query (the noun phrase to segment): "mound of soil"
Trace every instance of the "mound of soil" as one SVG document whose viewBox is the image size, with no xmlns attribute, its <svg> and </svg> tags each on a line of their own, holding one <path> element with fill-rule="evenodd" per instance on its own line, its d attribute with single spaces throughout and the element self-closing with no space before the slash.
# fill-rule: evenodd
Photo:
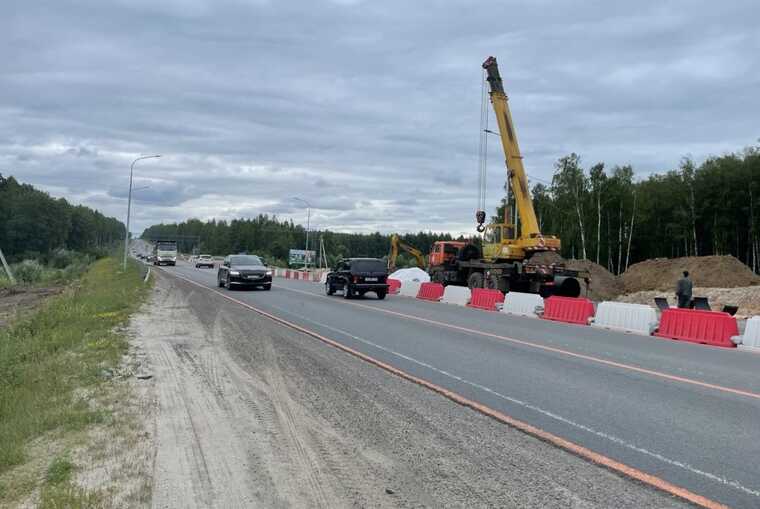
<svg viewBox="0 0 760 509">
<path fill-rule="evenodd" d="M 581 284 L 582 290 L 581 296 L 586 296 L 591 299 L 596 301 L 611 300 L 615 298 L 623 292 L 623 287 L 622 283 L 618 277 L 611 273 L 604 267 L 589 260 L 565 260 L 566 267 L 573 270 L 582 270 L 590 273 L 590 282 L 587 296 L 583 283 Z"/>
<path fill-rule="evenodd" d="M 693 296 L 707 297 L 712 310 L 721 310 L 724 305 L 738 305 L 737 318 L 760 315 L 760 286 L 751 286 L 749 287 L 721 288 L 710 288 L 694 287 Z M 654 306 L 654 297 L 665 297 L 671 306 L 678 304 L 673 293 L 670 289 L 666 291 L 652 290 L 623 295 L 617 298 L 618 301 L 642 304 Z"/>
<path fill-rule="evenodd" d="M 733 288 L 760 285 L 760 277 L 754 274 L 748 267 L 732 256 L 704 256 L 669 259 L 661 258 L 651 259 L 632 265 L 623 273 L 621 277 L 625 293 L 632 293 L 656 290 L 673 292 L 677 280 L 681 277 L 682 271 L 688 270 L 695 287 L 724 288 Z"/>
</svg>

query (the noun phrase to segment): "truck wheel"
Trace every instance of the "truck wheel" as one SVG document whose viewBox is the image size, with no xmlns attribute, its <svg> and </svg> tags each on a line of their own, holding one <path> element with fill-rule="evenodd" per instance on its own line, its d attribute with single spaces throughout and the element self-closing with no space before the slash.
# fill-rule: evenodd
<svg viewBox="0 0 760 509">
<path fill-rule="evenodd" d="M 483 288 L 483 274 L 479 272 L 473 272 L 468 278 L 468 286 L 470 289 L 479 288 Z"/>
<path fill-rule="evenodd" d="M 489 289 L 500 289 L 499 284 L 499 278 L 496 274 L 491 274 L 486 281 L 486 287 Z"/>
<path fill-rule="evenodd" d="M 335 290 L 334 289 L 332 285 L 328 282 L 329 283 L 325 283 L 325 291 L 326 295 L 330 296 L 333 295 Z"/>
</svg>

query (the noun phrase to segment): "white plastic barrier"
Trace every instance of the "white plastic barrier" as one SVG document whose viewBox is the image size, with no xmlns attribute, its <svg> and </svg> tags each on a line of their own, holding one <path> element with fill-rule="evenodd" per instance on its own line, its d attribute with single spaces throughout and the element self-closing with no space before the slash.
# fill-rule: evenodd
<svg viewBox="0 0 760 509">
<path fill-rule="evenodd" d="M 322 272 L 320 276 L 319 283 L 324 284 L 327 282 L 327 272 Z"/>
<path fill-rule="evenodd" d="M 403 281 L 400 288 L 399 295 L 403 296 L 412 297 L 416 297 L 420 287 L 422 283 L 415 281 Z"/>
<path fill-rule="evenodd" d="M 541 295 L 516 292 L 508 292 L 505 297 L 504 303 L 502 309 L 503 313 L 526 316 L 533 317 L 537 317 L 536 310 L 537 307 L 543 309 L 544 305 L 544 301 Z"/>
<path fill-rule="evenodd" d="M 465 306 L 469 303 L 471 296 L 471 292 L 468 287 L 452 286 L 446 286 L 442 297 L 441 302 L 445 303 Z"/>
<path fill-rule="evenodd" d="M 654 308 L 646 305 L 606 301 L 598 304 L 594 320 L 591 324 L 593 327 L 613 329 L 636 333 L 645 335 L 649 335 L 657 328 L 657 316 Z"/>
<path fill-rule="evenodd" d="M 753 316 L 747 320 L 745 329 L 743 335 L 739 337 L 740 342 L 738 347 L 756 350 L 760 350 L 760 316 Z"/>
</svg>

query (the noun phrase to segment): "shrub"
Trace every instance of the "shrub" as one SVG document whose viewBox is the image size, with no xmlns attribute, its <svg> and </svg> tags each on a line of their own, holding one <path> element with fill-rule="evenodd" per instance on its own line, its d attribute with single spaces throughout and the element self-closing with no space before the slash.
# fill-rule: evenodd
<svg viewBox="0 0 760 509">
<path fill-rule="evenodd" d="M 38 282 L 42 279 L 44 272 L 44 268 L 35 260 L 25 260 L 12 269 L 17 280 L 23 283 L 30 284 Z"/>
</svg>

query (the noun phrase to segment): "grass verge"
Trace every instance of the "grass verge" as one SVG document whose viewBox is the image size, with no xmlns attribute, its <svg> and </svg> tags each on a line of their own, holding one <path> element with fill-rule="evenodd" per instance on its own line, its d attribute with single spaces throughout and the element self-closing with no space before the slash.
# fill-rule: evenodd
<svg viewBox="0 0 760 509">
<path fill-rule="evenodd" d="M 104 258 L 94 263 L 85 274 L 62 294 L 49 300 L 36 312 L 0 331 L 0 505 L 29 493 L 29 481 L 15 483 L 16 477 L 2 474 L 27 461 L 26 452 L 31 441 L 51 432 L 64 434 L 79 431 L 94 423 L 99 423 L 108 418 L 102 410 L 93 409 L 86 394 L 92 394 L 108 378 L 129 346 L 126 337 L 117 330 L 141 304 L 149 289 L 142 282 L 140 265 L 131 262 L 126 272 L 121 272 L 118 261 L 113 258 Z M 42 495 L 43 503 L 47 494 L 67 499 L 88 496 L 77 493 L 61 476 L 64 471 L 67 477 L 74 467 L 65 458 L 53 460 L 49 467 Z"/>
</svg>

